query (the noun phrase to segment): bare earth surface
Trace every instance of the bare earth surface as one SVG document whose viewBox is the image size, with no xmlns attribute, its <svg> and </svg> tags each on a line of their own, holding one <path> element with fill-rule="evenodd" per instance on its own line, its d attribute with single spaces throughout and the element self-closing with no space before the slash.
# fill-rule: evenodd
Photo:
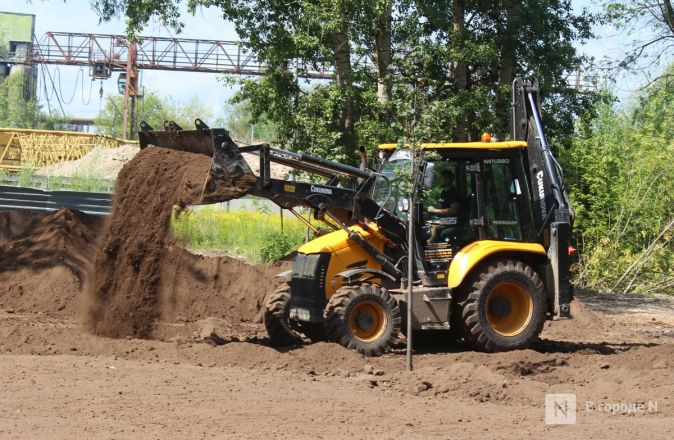
<svg viewBox="0 0 674 440">
<path fill-rule="evenodd" d="M 334 344 L 321 343 L 296 347 L 271 347 L 259 319 L 259 309 L 274 282 L 274 274 L 285 270 L 287 263 L 255 266 L 225 257 L 199 257 L 171 248 L 166 257 L 176 261 L 159 290 L 160 317 L 148 339 L 113 339 L 91 335 L 83 324 L 88 278 L 86 267 L 101 223 L 78 213 L 64 211 L 47 215 L 13 213 L 0 215 L 0 345 L 0 439 L 291 438 L 441 438 L 464 439 L 491 438 L 630 438 L 669 439 L 674 429 L 674 303 L 671 297 L 638 298 L 581 293 L 573 305 L 574 319 L 547 323 L 541 341 L 531 350 L 485 355 L 437 341 L 418 341 L 414 372 L 406 373 L 403 341 L 391 352 L 379 358 L 367 358 Z M 575 393 L 578 407 L 575 425 L 545 424 L 545 393 Z"/>
</svg>

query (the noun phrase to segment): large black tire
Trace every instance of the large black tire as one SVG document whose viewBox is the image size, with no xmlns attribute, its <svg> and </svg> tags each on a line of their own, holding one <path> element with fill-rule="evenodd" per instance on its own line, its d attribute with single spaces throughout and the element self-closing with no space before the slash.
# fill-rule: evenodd
<svg viewBox="0 0 674 440">
<path fill-rule="evenodd" d="M 326 332 L 329 339 L 348 348 L 354 349 L 367 356 L 378 356 L 384 353 L 396 339 L 400 330 L 401 318 L 399 306 L 387 290 L 378 285 L 366 283 L 355 285 L 342 286 L 333 295 L 326 306 L 325 315 Z"/>
<path fill-rule="evenodd" d="M 264 323 L 269 337 L 275 345 L 283 346 L 298 345 L 302 343 L 301 335 L 292 329 L 289 320 L 290 285 L 286 283 L 282 283 L 271 295 L 266 305 L 264 316 Z"/>
<path fill-rule="evenodd" d="M 546 317 L 547 305 L 547 297 L 541 279 L 531 267 L 518 260 L 506 259 L 492 263 L 474 275 L 467 286 L 466 294 L 457 305 L 464 321 L 459 329 L 473 349 L 486 352 L 504 351 L 528 348 L 538 337 L 543 328 Z"/>
</svg>

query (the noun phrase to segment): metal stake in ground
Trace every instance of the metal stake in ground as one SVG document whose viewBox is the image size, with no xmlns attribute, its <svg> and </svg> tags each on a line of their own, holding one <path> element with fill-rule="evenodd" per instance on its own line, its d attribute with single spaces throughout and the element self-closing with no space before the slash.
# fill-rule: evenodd
<svg viewBox="0 0 674 440">
<path fill-rule="evenodd" d="M 412 317 L 413 283 L 414 229 L 414 199 L 416 179 L 415 176 L 415 146 L 413 142 L 410 147 L 411 153 L 411 177 L 412 185 L 409 198 L 408 219 L 408 259 L 407 282 L 407 345 L 406 349 L 407 371 L 413 371 L 412 348 Z"/>
</svg>

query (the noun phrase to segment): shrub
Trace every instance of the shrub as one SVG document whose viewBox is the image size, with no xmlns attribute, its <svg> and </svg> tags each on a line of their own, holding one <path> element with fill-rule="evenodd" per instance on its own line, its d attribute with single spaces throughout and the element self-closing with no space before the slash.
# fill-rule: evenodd
<svg viewBox="0 0 674 440">
<path fill-rule="evenodd" d="M 576 213 L 575 227 L 580 251 L 580 260 L 576 267 L 576 284 L 605 291 L 636 292 L 671 292 L 674 285 L 674 207 L 674 166 L 674 141 L 670 128 L 674 122 L 674 81 L 669 78 L 655 83 L 643 93 L 638 105 L 631 109 L 622 111 L 605 104 L 598 107 L 596 118 L 579 122 L 579 134 L 570 149 L 562 152 L 566 180 Z"/>
<path fill-rule="evenodd" d="M 282 230 L 280 217 L 278 213 L 270 214 L 257 211 L 250 211 L 240 210 L 229 212 L 222 211 L 217 206 L 207 206 L 186 211 L 173 218 L 172 229 L 175 237 L 189 249 L 208 252 L 221 251 L 233 256 L 242 257 L 254 262 L 267 262 L 280 258 L 298 247 L 304 242 L 305 226 L 296 219 L 285 216 Z"/>
<path fill-rule="evenodd" d="M 293 242 L 285 233 L 268 233 L 263 236 L 260 251 L 260 255 L 262 262 L 270 262 L 279 260 L 296 248 L 295 244 Z"/>
</svg>

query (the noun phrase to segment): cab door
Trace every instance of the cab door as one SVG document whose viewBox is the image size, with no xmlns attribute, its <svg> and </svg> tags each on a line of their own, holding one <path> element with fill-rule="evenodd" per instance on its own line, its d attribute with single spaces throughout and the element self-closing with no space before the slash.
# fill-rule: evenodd
<svg viewBox="0 0 674 440">
<path fill-rule="evenodd" d="M 420 230 L 418 234 L 418 259 L 423 270 L 418 271 L 424 286 L 447 286 L 447 271 L 453 257 L 460 249 L 478 238 L 478 229 L 470 222 L 478 213 L 478 199 L 476 191 L 476 175 L 470 171 L 477 163 L 475 159 L 463 157 L 455 157 L 434 161 L 434 184 L 432 188 L 424 191 L 420 200 L 419 218 Z M 458 211 L 450 214 L 442 214 L 434 213 L 432 208 L 446 208 L 450 201 L 444 200 L 449 192 L 451 202 L 458 203 Z M 447 173 L 452 176 L 451 189 L 447 188 Z"/>
</svg>

